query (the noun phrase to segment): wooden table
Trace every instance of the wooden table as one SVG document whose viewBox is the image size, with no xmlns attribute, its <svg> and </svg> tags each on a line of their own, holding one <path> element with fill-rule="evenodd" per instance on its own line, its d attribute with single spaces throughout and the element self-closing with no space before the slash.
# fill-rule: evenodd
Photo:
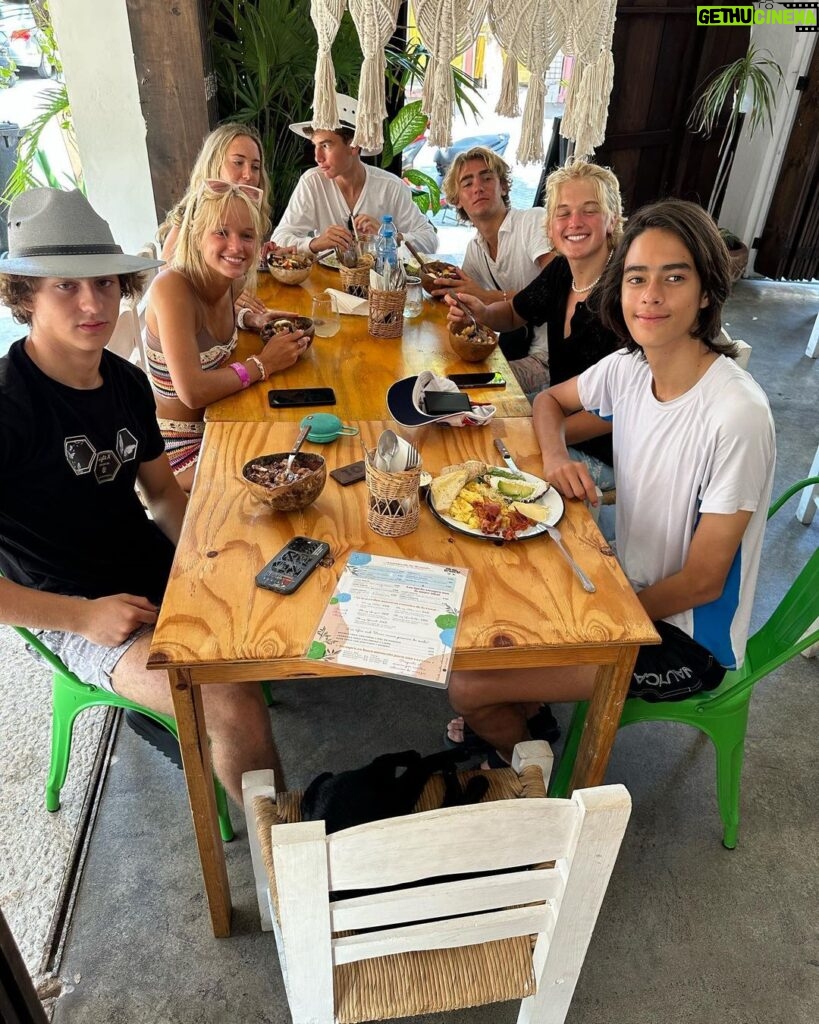
<svg viewBox="0 0 819 1024">
<path fill-rule="evenodd" d="M 504 389 L 469 389 L 474 401 L 493 403 L 501 416 L 531 416 L 531 408 L 499 347 L 485 363 L 464 363 L 449 346 L 445 303 L 425 298 L 423 316 L 405 321 L 402 338 L 378 339 L 368 334 L 366 316 L 341 315 L 341 329 L 333 338 L 316 338 L 309 351 L 292 367 L 273 375 L 267 383 L 241 391 L 207 407 L 206 421 L 240 421 L 299 422 L 311 408 L 269 408 L 267 397 L 270 388 L 333 387 L 338 404 L 323 409 L 346 420 L 362 418 L 376 420 L 389 415 L 386 404 L 387 389 L 395 381 L 428 369 L 439 375 L 490 370 L 501 372 L 508 382 Z M 269 274 L 259 274 L 258 296 L 269 307 L 309 316 L 313 296 L 329 287 L 341 289 L 339 273 L 317 266 L 301 286 L 278 285 Z M 241 331 L 237 354 L 240 359 L 260 350 L 259 335 Z"/>
<path fill-rule="evenodd" d="M 581 663 L 600 665 L 572 780 L 573 787 L 601 784 L 639 645 L 659 642 L 656 632 L 583 504 L 569 503 L 560 526 L 567 546 L 597 586 L 596 594 L 585 593 L 558 552 L 544 537 L 500 544 L 451 532 L 423 508 L 418 530 L 403 538 L 387 539 L 372 533 L 366 525 L 366 483 L 342 488 L 331 478 L 315 503 L 303 512 L 275 515 L 251 496 L 240 477 L 241 466 L 256 455 L 284 450 L 292 439 L 292 425 L 272 423 L 208 423 L 195 484 L 151 648 L 149 667 L 168 669 L 194 823 L 214 934 L 230 934 L 230 893 L 217 821 L 199 684 L 339 674 L 344 670 L 301 659 L 352 549 L 469 567 L 472 573 L 454 659 L 456 669 L 518 668 Z M 471 456 L 496 462 L 492 438 L 502 436 L 523 469 L 539 471 L 539 450 L 530 419 L 496 419 L 483 429 L 425 426 L 413 436 L 431 473 Z M 294 596 L 282 597 L 254 586 L 254 574 L 296 533 L 328 541 L 335 564 L 330 568 L 319 567 Z M 305 445 L 305 450 L 321 450 L 331 469 L 362 457 L 359 437 L 344 437 L 329 446 Z M 361 438 L 370 448 L 387 422 L 360 422 Z"/>
</svg>

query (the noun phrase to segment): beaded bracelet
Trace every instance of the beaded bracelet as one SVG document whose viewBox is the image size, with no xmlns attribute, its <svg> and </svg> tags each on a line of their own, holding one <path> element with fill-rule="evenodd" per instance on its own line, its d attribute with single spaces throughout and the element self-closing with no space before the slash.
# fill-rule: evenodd
<svg viewBox="0 0 819 1024">
<path fill-rule="evenodd" d="M 248 360 L 254 363 L 258 369 L 260 374 L 260 381 L 264 381 L 267 379 L 268 375 L 263 363 L 257 355 L 252 354 L 248 356 Z"/>
<path fill-rule="evenodd" d="M 252 311 L 247 307 L 242 307 L 239 311 L 236 319 L 237 327 L 241 330 L 250 330 L 250 328 L 245 325 L 246 316 Z"/>
<path fill-rule="evenodd" d="M 249 387 L 251 383 L 251 379 L 246 367 L 240 362 L 235 362 L 228 365 L 235 372 L 241 383 L 241 387 L 243 390 Z"/>
</svg>

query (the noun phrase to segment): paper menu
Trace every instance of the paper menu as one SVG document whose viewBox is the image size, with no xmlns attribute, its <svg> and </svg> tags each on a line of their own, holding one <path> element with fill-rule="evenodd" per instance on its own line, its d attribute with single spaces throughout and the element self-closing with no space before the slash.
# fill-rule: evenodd
<svg viewBox="0 0 819 1024">
<path fill-rule="evenodd" d="M 361 669 L 368 674 L 390 676 L 443 688 L 447 686 L 469 569 L 376 555 L 356 551 L 351 553 L 306 654 L 307 659 Z"/>
</svg>

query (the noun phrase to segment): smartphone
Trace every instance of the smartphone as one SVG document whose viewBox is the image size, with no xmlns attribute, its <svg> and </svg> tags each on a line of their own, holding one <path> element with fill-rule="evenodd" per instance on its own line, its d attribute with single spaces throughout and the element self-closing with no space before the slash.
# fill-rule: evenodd
<svg viewBox="0 0 819 1024">
<path fill-rule="evenodd" d="M 346 486 L 365 479 L 366 474 L 364 461 L 362 460 L 352 464 L 330 471 L 330 476 L 343 486 Z"/>
<path fill-rule="evenodd" d="M 285 595 L 293 593 L 299 587 L 325 556 L 330 552 L 328 543 L 297 535 L 256 575 L 255 581 L 257 586 Z"/>
<path fill-rule="evenodd" d="M 459 389 L 463 389 L 483 387 L 488 388 L 502 388 L 506 387 L 506 380 L 500 372 L 494 372 L 482 372 L 455 374 L 448 375 L 448 379 L 452 381 L 457 385 Z"/>
<path fill-rule="evenodd" d="M 272 390 L 268 392 L 268 402 L 272 408 L 329 405 L 336 405 L 335 391 L 331 388 L 314 387 L 316 388 L 300 388 Z"/>
<path fill-rule="evenodd" d="M 424 396 L 424 408 L 426 413 L 431 416 L 471 411 L 471 403 L 468 396 L 457 392 L 447 392 L 425 391 Z"/>
</svg>

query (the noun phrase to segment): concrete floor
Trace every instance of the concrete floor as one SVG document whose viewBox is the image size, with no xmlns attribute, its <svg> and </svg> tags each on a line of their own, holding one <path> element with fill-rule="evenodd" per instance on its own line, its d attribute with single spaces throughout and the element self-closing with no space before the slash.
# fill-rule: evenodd
<svg viewBox="0 0 819 1024">
<path fill-rule="evenodd" d="M 740 1024 L 814 1024 L 819 1017 L 819 953 L 815 921 L 819 899 L 819 829 L 817 822 L 819 703 L 819 662 L 798 658 L 759 686 L 751 710 L 743 781 L 740 844 L 734 852 L 723 850 L 715 801 L 713 752 L 704 737 L 682 726 L 635 725 L 618 736 L 607 779 L 626 783 L 634 802 L 633 815 L 568 1018 L 569 1024 L 704 1024 L 722 1019 Z M 56 1024 L 188 1024 L 232 1022 L 280 1023 L 290 1021 L 272 936 L 259 933 L 244 825 L 226 852 L 234 899 L 234 937 L 218 940 L 211 937 L 181 773 L 123 726 L 111 765 L 60 974 L 70 988 L 56 1005 Z M 447 712 L 446 697 L 425 688 L 389 680 L 277 683 L 274 727 L 292 785 L 303 785 L 320 771 L 354 767 L 380 752 L 415 747 L 425 753 L 437 749 Z M 729 333 L 752 344 L 751 370 L 769 394 L 777 426 L 779 453 L 775 494 L 808 472 L 817 444 L 817 366 L 803 354 L 819 304 L 819 286 L 743 281 L 738 284 L 726 315 Z M 761 624 L 817 542 L 818 518 L 810 528 L 796 523 L 794 498 L 768 530 L 754 621 Z M 422 1019 L 429 1024 L 446 1019 L 481 1024 L 512 1024 L 518 1007 L 507 1004 Z M 556 709 L 565 723 L 570 708 Z"/>
</svg>

